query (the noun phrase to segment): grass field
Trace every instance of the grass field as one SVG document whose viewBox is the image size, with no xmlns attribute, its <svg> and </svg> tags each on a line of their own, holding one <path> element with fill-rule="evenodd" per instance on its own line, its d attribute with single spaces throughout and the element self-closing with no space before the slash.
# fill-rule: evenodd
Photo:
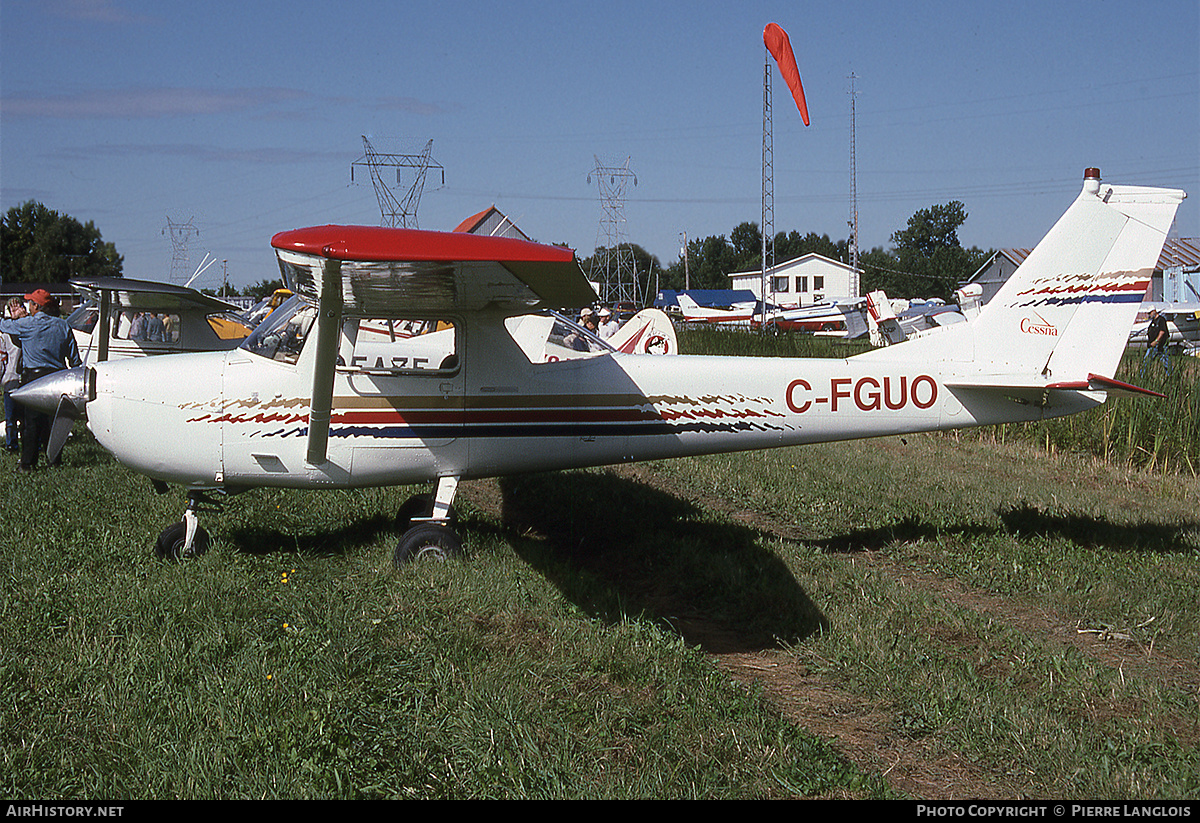
<svg viewBox="0 0 1200 823">
<path fill-rule="evenodd" d="M 78 427 L 60 468 L 22 476 L 0 471 L 0 569 L 5 576 L 0 615 L 0 795 L 11 798 L 759 798 L 1200 798 L 1200 486 L 1192 474 L 1078 454 L 1014 432 L 917 436 L 465 483 L 457 504 L 466 557 L 392 570 L 396 511 L 411 489 L 311 492 L 262 490 L 238 496 L 203 518 L 214 544 L 207 556 L 178 565 L 151 559 L 153 539 L 183 511 L 181 494 L 155 495 L 148 482 L 118 465 Z"/>
</svg>

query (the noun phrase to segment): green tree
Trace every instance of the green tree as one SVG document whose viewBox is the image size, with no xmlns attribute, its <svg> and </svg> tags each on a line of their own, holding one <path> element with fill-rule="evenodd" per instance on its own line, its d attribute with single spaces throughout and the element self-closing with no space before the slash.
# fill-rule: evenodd
<svg viewBox="0 0 1200 823">
<path fill-rule="evenodd" d="M 756 268 L 761 268 L 762 248 L 762 233 L 758 224 L 754 222 L 743 222 L 734 228 L 730 235 L 730 241 L 735 254 L 734 267 L 733 271 L 748 271 Z"/>
<path fill-rule="evenodd" d="M 867 290 L 883 289 L 892 297 L 938 297 L 950 300 L 957 286 L 975 272 L 989 254 L 976 248 L 964 249 L 956 233 L 968 216 L 963 202 L 953 201 L 946 204 L 920 210 L 910 217 L 906 228 L 893 233 L 890 240 L 896 245 L 894 268 L 870 270 L 866 279 Z"/>
<path fill-rule="evenodd" d="M 810 232 L 804 236 L 794 230 L 786 233 L 780 232 L 776 234 L 774 244 L 774 256 L 777 264 L 785 262 L 809 254 L 819 254 L 829 259 L 849 263 L 848 241 L 832 241 L 828 235 L 820 235 Z"/>
<path fill-rule="evenodd" d="M 5 282 L 24 283 L 33 282 L 56 283 L 65 282 L 74 277 L 122 276 L 123 257 L 117 253 L 114 245 L 103 241 L 100 232 L 91 221 L 81 225 L 75 218 L 61 214 L 31 199 L 20 206 L 10 208 L 0 223 L 0 276 Z"/>
</svg>

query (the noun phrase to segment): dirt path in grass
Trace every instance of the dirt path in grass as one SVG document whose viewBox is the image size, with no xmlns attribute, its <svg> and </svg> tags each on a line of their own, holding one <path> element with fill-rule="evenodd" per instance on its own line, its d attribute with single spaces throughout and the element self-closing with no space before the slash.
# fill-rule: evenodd
<svg viewBox="0 0 1200 823">
<path fill-rule="evenodd" d="M 780 711 L 810 733 L 830 742 L 850 761 L 868 773 L 880 774 L 896 790 L 928 800 L 958 800 L 970 798 L 1013 799 L 1039 794 L 1018 775 L 998 774 L 946 748 L 933 738 L 917 739 L 898 733 L 886 707 L 847 692 L 805 669 L 803 662 L 782 651 L 767 649 L 747 652 L 712 652 L 715 661 L 735 678 L 746 683 L 758 683 Z M 1107 635 L 1084 629 L 1069 617 L 968 587 L 961 582 L 907 568 L 880 552 L 863 552 L 859 560 L 962 608 L 972 609 L 1029 634 L 1070 647 L 1114 669 L 1184 685 L 1196 692 L 1200 675 L 1191 667 L 1115 634 Z M 655 488 L 691 503 L 720 512 L 747 528 L 784 539 L 803 540 L 810 537 L 762 513 L 741 509 L 725 498 L 699 496 L 642 464 L 610 467 L 620 477 Z M 501 493 L 493 481 L 476 481 L 460 486 L 460 494 L 482 509 L 501 515 Z M 706 627 L 701 619 L 687 622 L 687 639 L 709 649 L 729 648 L 717 627 Z M 971 644 L 972 638 L 942 638 L 949 643 Z"/>
<path fill-rule="evenodd" d="M 1031 786 L 1011 776 L 992 773 L 953 753 L 945 753 L 934 741 L 914 739 L 892 733 L 893 724 L 885 708 L 845 692 L 806 671 L 792 656 L 780 651 L 766 650 L 757 652 L 715 655 L 718 663 L 740 680 L 759 683 L 780 709 L 808 731 L 834 742 L 847 758 L 863 769 L 881 773 L 894 788 L 919 798 L 937 800 L 976 798 L 1009 799 L 1030 796 Z M 863 552 L 860 561 L 962 608 L 973 610 L 1026 633 L 1071 648 L 1115 670 L 1181 686 L 1186 691 L 1200 694 L 1200 674 L 1193 665 L 1146 647 L 1117 632 L 1104 633 L 1051 610 L 971 588 L 960 581 L 913 569 L 896 562 L 883 552 Z M 740 509 L 725 498 L 691 496 L 693 503 L 718 511 L 753 530 L 785 539 L 803 540 L 811 537 L 762 513 Z M 611 468 L 628 478 L 687 499 L 689 493 L 642 464 Z M 974 639 L 943 637 L 944 643 L 970 646 Z M 1196 729 L 1180 730 L 1184 739 L 1196 739 Z"/>
</svg>

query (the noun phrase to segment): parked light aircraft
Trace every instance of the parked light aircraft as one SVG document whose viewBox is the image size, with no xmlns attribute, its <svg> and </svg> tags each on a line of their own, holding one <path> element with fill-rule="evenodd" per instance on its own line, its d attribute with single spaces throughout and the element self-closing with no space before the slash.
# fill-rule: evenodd
<svg viewBox="0 0 1200 823">
<path fill-rule="evenodd" d="M 85 361 L 90 362 L 148 355 L 230 349 L 238 347 L 251 331 L 236 306 L 186 287 L 156 282 L 123 278 L 97 277 L 76 279 L 69 281 L 80 293 L 83 302 L 67 319 L 74 332 L 79 350 Z M 149 322 L 135 323 L 139 315 L 147 319 L 152 316 L 157 320 L 152 331 Z"/>
<path fill-rule="evenodd" d="M 760 313 L 758 301 L 736 303 L 728 308 L 701 307 L 692 297 L 685 293 L 679 293 L 676 298 L 682 319 L 686 322 L 731 324 L 729 325 L 750 325 L 753 318 Z"/>
<path fill-rule="evenodd" d="M 968 321 L 978 315 L 981 305 L 982 288 L 977 284 L 969 284 L 956 292 L 957 305 L 947 304 L 940 300 L 917 303 L 906 301 L 898 301 L 901 308 L 897 315 L 897 303 L 893 303 L 883 290 L 871 292 L 866 299 L 866 315 L 870 342 L 875 346 L 887 346 L 939 331 L 955 324 Z"/>
<path fill-rule="evenodd" d="M 852 339 L 856 338 L 867 332 L 868 328 L 865 318 L 865 299 L 848 299 L 826 301 L 790 309 L 783 309 L 768 313 L 767 322 L 776 329 L 783 331 L 803 331 L 821 335 Z M 754 326 L 760 322 L 756 318 Z"/>
<path fill-rule="evenodd" d="M 251 326 L 236 306 L 185 286 L 125 278 L 93 277 L 69 280 L 82 297 L 81 304 L 67 318 L 84 363 L 153 355 L 234 349 L 250 334 Z M 56 416 L 50 435 L 47 454 L 51 462 L 55 460 L 70 433 L 71 416 L 80 416 L 77 410 L 70 416 Z M 0 422 L 0 433 L 6 423 Z"/>
<path fill-rule="evenodd" d="M 925 337 L 843 359 L 693 356 L 649 357 L 610 352 L 548 362 L 523 350 L 509 328 L 521 317 L 542 308 L 585 305 L 595 298 L 571 250 L 510 239 L 403 229 L 326 226 L 283 232 L 272 239 L 283 275 L 298 296 L 257 328 L 238 350 L 97 363 L 44 378 L 20 390 L 19 401 L 52 411 L 64 397 L 86 412 L 88 428 L 122 463 L 150 477 L 160 490 L 173 483 L 185 487 L 188 500 L 183 519 L 164 530 L 155 549 L 163 556 L 195 555 L 209 544 L 196 514 L 207 493 L 241 491 L 255 487 L 335 488 L 434 483 L 434 495 L 397 542 L 395 564 L 425 552 L 453 553 L 459 546 L 449 510 L 461 479 L 1043 419 L 1080 412 L 1119 394 L 1154 394 L 1113 379 L 1131 325 L 1184 192 L 1178 190 L 1108 185 L 1090 168 L 1080 195 L 977 318 Z M 359 359 L 363 324 L 383 319 L 431 322 L 446 341 L 421 353 L 422 335 L 399 339 L 386 357 Z"/>
<path fill-rule="evenodd" d="M 863 300 L 829 301 L 800 307 L 783 308 L 766 303 L 767 323 L 781 331 L 803 331 L 848 338 L 858 337 L 867 332 Z M 758 300 L 734 304 L 729 309 L 702 307 L 686 293 L 681 293 L 676 297 L 682 318 L 686 322 L 759 327 L 762 321 L 762 304 Z"/>
</svg>

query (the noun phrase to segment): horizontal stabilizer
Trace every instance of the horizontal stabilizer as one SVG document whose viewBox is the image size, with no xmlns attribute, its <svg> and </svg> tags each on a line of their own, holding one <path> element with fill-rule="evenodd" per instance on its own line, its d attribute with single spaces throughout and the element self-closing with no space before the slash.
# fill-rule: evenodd
<svg viewBox="0 0 1200 823">
<path fill-rule="evenodd" d="M 1051 391 L 1104 392 L 1112 396 L 1145 397 L 1165 397 L 1160 393 L 1095 374 L 1089 374 L 1087 380 L 1071 381 L 1046 381 L 1019 375 L 983 375 L 967 378 L 957 378 L 946 382 L 947 388 L 973 390 L 992 391 L 1028 400 L 1036 405 L 1045 405 L 1044 399 Z M 1033 402 L 1039 395 L 1043 398 L 1042 402 Z"/>
<path fill-rule="evenodd" d="M 1164 394 L 1148 389 L 1136 386 L 1095 374 L 1089 374 L 1088 384 L 1089 390 L 1106 392 L 1110 395 L 1136 397 L 1149 396 L 1164 398 Z"/>
</svg>

